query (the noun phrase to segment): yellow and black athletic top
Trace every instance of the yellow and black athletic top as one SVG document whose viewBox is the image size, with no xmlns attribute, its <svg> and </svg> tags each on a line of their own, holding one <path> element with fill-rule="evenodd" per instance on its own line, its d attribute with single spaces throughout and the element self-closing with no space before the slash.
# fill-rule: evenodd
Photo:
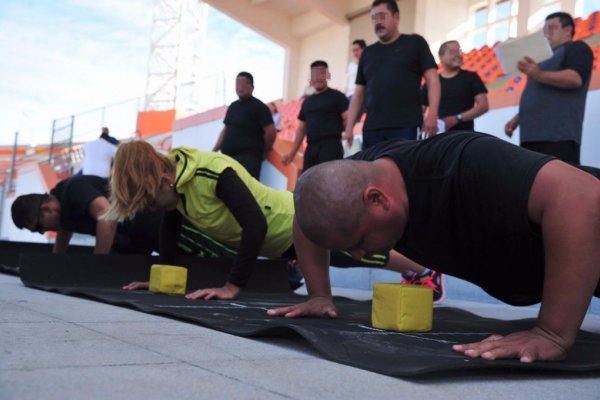
<svg viewBox="0 0 600 400">
<path fill-rule="evenodd" d="M 176 163 L 175 189 L 180 198 L 176 210 L 193 225 L 212 238 L 239 251 L 229 281 L 239 286 L 244 286 L 253 268 L 257 255 L 273 258 L 279 257 L 293 245 L 292 228 L 294 213 L 292 192 L 274 190 L 264 185 L 250 176 L 243 166 L 228 156 L 218 153 L 200 151 L 183 147 L 172 149 L 168 158 Z"/>
</svg>

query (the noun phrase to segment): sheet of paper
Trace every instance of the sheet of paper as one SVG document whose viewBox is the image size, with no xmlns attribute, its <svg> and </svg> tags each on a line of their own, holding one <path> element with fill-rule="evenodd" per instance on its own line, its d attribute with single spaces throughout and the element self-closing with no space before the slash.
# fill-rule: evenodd
<svg viewBox="0 0 600 400">
<path fill-rule="evenodd" d="M 495 47 L 495 51 L 504 71 L 507 75 L 519 72 L 517 68 L 517 62 L 526 56 L 530 57 L 537 63 L 546 60 L 552 56 L 552 50 L 541 30 L 530 35 L 517 39 L 507 41 Z"/>
</svg>

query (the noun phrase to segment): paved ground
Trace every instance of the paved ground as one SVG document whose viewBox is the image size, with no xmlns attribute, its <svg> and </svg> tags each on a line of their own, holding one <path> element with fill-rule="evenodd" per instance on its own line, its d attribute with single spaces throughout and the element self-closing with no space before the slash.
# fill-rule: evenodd
<svg viewBox="0 0 600 400">
<path fill-rule="evenodd" d="M 600 399 L 600 373 L 582 375 L 568 374 L 511 372 L 447 374 L 409 380 L 388 377 L 324 360 L 308 346 L 289 339 L 245 339 L 214 331 L 190 324 L 82 299 L 25 288 L 18 278 L 0 275 L 0 400 L 103 399 L 344 399 L 494 399 Z M 535 314 L 535 309 L 517 309 L 504 306 L 447 300 L 446 304 L 461 307 L 483 315 L 514 318 L 527 317 Z M 600 333 L 600 316 L 589 315 L 584 328 Z M 365 298 L 368 292 L 346 291 L 339 292 Z"/>
</svg>

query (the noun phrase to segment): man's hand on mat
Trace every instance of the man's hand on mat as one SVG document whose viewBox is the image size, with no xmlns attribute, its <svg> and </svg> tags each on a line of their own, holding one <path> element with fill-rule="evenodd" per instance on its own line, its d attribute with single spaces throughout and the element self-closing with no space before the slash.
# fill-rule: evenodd
<svg viewBox="0 0 600 400">
<path fill-rule="evenodd" d="M 200 289 L 191 293 L 187 294 L 185 297 L 189 299 L 193 299 L 204 298 L 205 300 L 209 300 L 214 298 L 219 299 L 231 299 L 237 297 L 241 290 L 240 287 L 228 282 L 221 288 L 212 288 Z"/>
<path fill-rule="evenodd" d="M 267 310 L 267 314 L 271 316 L 284 316 L 287 318 L 291 318 L 301 316 L 307 316 L 331 318 L 337 318 L 337 311 L 331 298 L 327 297 L 313 297 L 306 302 L 291 306 Z"/>
<path fill-rule="evenodd" d="M 149 282 L 147 281 L 134 281 L 122 287 L 122 289 L 129 290 L 137 290 L 148 289 L 149 287 Z"/>
<path fill-rule="evenodd" d="M 460 352 L 469 357 L 480 357 L 487 360 L 515 358 L 519 359 L 522 363 L 531 363 L 535 361 L 558 361 L 564 359 L 567 353 L 567 346 L 559 337 L 538 327 L 534 327 L 532 330 L 512 333 L 506 336 L 497 335 L 493 335 L 480 342 L 453 346 L 453 350 Z"/>
</svg>

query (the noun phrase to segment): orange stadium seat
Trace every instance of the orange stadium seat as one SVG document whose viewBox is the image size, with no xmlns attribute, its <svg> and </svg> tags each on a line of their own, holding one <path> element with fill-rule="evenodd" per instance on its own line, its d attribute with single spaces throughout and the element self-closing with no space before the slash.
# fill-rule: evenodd
<svg viewBox="0 0 600 400">
<path fill-rule="evenodd" d="M 503 90 L 508 93 L 522 90 L 526 83 L 527 79 L 526 75 L 520 74 L 510 79 L 509 79 Z"/>
<path fill-rule="evenodd" d="M 592 48 L 593 52 L 594 61 L 593 62 L 593 71 L 600 71 L 600 44 L 599 44 Z"/>
<path fill-rule="evenodd" d="M 580 40 L 584 38 L 587 33 L 589 33 L 587 28 L 588 26 L 587 20 L 582 20 L 581 18 L 577 18 L 574 20 L 575 24 L 575 34 L 573 38 L 575 40 Z"/>
<path fill-rule="evenodd" d="M 588 18 L 589 24 L 589 30 L 592 35 L 595 34 L 599 34 L 600 32 L 600 11 L 595 11 L 595 12 L 591 14 Z"/>
<path fill-rule="evenodd" d="M 303 99 L 298 99 L 285 104 L 278 107 L 282 120 L 282 128 L 278 135 L 278 139 L 290 141 L 294 141 L 295 137 L 295 133 L 298 126 L 298 119 L 297 119 Z"/>
</svg>

